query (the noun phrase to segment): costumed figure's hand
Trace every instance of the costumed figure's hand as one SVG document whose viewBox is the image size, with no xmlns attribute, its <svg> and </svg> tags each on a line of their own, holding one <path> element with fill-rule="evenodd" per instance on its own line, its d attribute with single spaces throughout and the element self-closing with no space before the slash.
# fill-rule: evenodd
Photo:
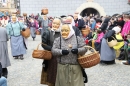
<svg viewBox="0 0 130 86">
<path fill-rule="evenodd" d="M 67 50 L 62 50 L 62 55 L 68 55 L 69 53 L 69 51 Z"/>
<path fill-rule="evenodd" d="M 25 28 L 23 28 L 22 31 L 25 31 Z"/>
<path fill-rule="evenodd" d="M 74 54 L 78 54 L 78 49 L 73 49 L 70 51 Z"/>
</svg>

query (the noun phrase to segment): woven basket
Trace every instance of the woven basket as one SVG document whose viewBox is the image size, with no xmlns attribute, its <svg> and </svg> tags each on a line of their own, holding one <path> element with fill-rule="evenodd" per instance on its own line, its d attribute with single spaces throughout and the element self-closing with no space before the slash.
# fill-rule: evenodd
<svg viewBox="0 0 130 86">
<path fill-rule="evenodd" d="M 31 33 L 29 28 L 26 28 L 25 31 L 21 31 L 21 35 L 26 38 L 30 37 L 30 33 Z"/>
<path fill-rule="evenodd" d="M 116 39 L 112 36 L 113 40 L 112 39 L 109 43 L 108 38 L 107 41 L 109 47 L 113 47 L 114 46 L 118 44 L 116 43 L 118 43 Z"/>
<path fill-rule="evenodd" d="M 81 56 L 79 56 L 78 61 L 81 66 L 81 67 L 85 68 L 89 68 L 96 65 L 100 62 L 100 56 L 98 52 L 93 48 L 89 46 L 84 46 L 89 49 L 88 50 L 87 52 L 89 52 L 89 54 Z M 93 51 L 93 52 L 89 50 L 92 49 Z"/>
<path fill-rule="evenodd" d="M 23 16 L 27 16 L 27 13 L 23 13 Z"/>
<path fill-rule="evenodd" d="M 42 10 L 43 15 L 47 15 L 48 13 L 48 8 L 44 7 Z"/>
<path fill-rule="evenodd" d="M 36 30 L 36 35 L 41 35 L 41 34 L 39 30 Z"/>
<path fill-rule="evenodd" d="M 40 43 L 37 47 L 37 49 L 35 50 L 33 50 L 32 57 L 38 59 L 50 60 L 52 58 L 52 54 L 51 51 L 43 50 L 39 50 L 38 48 L 40 47 L 38 46 L 42 44 L 45 45 L 47 44 Z"/>
</svg>

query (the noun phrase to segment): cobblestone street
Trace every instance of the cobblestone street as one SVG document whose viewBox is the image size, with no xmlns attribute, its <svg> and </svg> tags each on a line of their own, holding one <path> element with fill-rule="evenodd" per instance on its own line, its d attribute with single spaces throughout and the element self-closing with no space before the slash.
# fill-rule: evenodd
<svg viewBox="0 0 130 86">
<path fill-rule="evenodd" d="M 12 54 L 11 56 L 10 42 L 8 42 L 9 51 L 10 61 L 11 61 L 11 65 L 12 66 L 8 67 L 8 72 L 9 72 L 7 80 L 8 80 L 8 86 L 47 86 L 45 85 L 41 85 L 40 82 L 40 78 L 42 67 L 42 60 L 38 59 L 36 59 L 32 58 L 32 52 L 37 46 L 41 41 L 40 36 L 37 36 L 34 42 L 31 37 L 29 38 L 28 39 L 28 47 L 27 54 L 23 56 L 26 58 L 23 60 L 18 59 L 18 60 L 13 59 Z M 85 86 L 130 86 L 130 66 L 122 65 L 120 61 L 116 61 L 116 64 L 114 65 L 104 66 L 100 65 L 100 64 L 94 67 L 86 69 L 86 72 L 88 76 L 88 84 Z M 41 49 L 41 45 L 39 48 Z"/>
</svg>

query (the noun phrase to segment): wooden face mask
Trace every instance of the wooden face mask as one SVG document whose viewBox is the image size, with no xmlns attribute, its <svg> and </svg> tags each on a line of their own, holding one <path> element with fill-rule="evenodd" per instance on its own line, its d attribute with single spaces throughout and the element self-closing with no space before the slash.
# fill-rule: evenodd
<svg viewBox="0 0 130 86">
<path fill-rule="evenodd" d="M 54 19 L 52 23 L 52 26 L 53 30 L 57 30 L 60 26 L 60 19 Z"/>
<path fill-rule="evenodd" d="M 66 25 L 62 25 L 61 32 L 61 36 L 66 39 L 68 36 L 70 32 L 70 30 L 69 25 L 65 24 Z"/>
<path fill-rule="evenodd" d="M 14 14 L 12 17 L 12 21 L 15 22 L 16 22 L 16 16 Z"/>
</svg>

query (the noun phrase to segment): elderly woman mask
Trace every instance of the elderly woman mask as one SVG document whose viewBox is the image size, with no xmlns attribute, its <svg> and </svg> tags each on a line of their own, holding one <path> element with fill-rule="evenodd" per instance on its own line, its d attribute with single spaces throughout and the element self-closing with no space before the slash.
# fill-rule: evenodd
<svg viewBox="0 0 130 86">
<path fill-rule="evenodd" d="M 16 22 L 17 19 L 16 16 L 12 16 L 12 21 L 15 22 Z"/>
<path fill-rule="evenodd" d="M 61 24 L 60 19 L 57 18 L 53 20 L 52 25 L 52 29 L 55 30 L 59 29 L 60 25 Z"/>
<path fill-rule="evenodd" d="M 69 38 L 73 35 L 74 35 L 74 30 L 73 30 L 71 25 L 65 24 L 63 25 L 62 26 L 61 31 L 61 35 L 64 39 L 68 39 Z"/>
</svg>

